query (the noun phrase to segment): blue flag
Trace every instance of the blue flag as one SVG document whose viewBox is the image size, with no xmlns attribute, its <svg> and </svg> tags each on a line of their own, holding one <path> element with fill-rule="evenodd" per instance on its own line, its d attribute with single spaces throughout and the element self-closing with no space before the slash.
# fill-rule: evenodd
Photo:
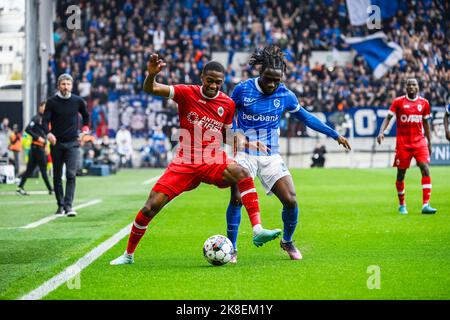
<svg viewBox="0 0 450 320">
<path fill-rule="evenodd" d="M 396 65 L 403 55 L 403 50 L 399 45 L 393 42 L 388 42 L 387 37 L 384 32 L 378 32 L 365 37 L 348 37 L 342 36 L 345 42 L 350 45 L 352 49 L 356 50 L 367 62 L 375 78 L 378 79 L 385 75 L 392 66 Z"/>
</svg>

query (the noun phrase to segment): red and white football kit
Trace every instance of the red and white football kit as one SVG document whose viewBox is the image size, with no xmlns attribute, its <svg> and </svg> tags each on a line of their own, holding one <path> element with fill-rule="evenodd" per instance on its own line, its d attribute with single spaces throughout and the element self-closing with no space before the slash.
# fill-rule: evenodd
<svg viewBox="0 0 450 320">
<path fill-rule="evenodd" d="M 430 163 L 430 158 L 428 145 L 423 133 L 423 120 L 429 118 L 431 112 L 429 102 L 425 99 L 419 96 L 413 100 L 409 99 L 406 95 L 395 99 L 389 109 L 388 113 L 396 116 L 397 128 L 396 154 L 393 166 L 403 169 L 409 168 L 411 160 L 414 157 L 419 164 L 419 162 Z"/>
<path fill-rule="evenodd" d="M 222 175 L 228 164 L 235 161 L 227 157 L 221 146 L 223 130 L 227 127 L 231 129 L 235 108 L 233 100 L 220 91 L 215 97 L 211 98 L 204 95 L 200 85 L 173 85 L 170 90 L 170 96 L 178 105 L 180 125 L 180 144 L 177 154 L 164 173 L 154 186 L 153 190 L 165 194 L 169 197 L 169 201 L 183 192 L 194 189 L 202 182 L 223 188 L 231 185 L 222 179 Z"/>
</svg>

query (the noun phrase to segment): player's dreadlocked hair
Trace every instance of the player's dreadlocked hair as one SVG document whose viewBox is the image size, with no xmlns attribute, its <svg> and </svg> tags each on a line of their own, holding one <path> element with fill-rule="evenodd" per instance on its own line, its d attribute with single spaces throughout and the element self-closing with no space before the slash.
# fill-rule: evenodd
<svg viewBox="0 0 450 320">
<path fill-rule="evenodd" d="M 277 69 L 281 69 L 283 73 L 286 71 L 286 63 L 284 59 L 284 54 L 279 47 L 274 45 L 270 45 L 261 49 L 256 49 L 252 55 L 249 60 L 249 65 L 252 66 L 261 65 L 261 74 L 267 68 Z"/>
</svg>

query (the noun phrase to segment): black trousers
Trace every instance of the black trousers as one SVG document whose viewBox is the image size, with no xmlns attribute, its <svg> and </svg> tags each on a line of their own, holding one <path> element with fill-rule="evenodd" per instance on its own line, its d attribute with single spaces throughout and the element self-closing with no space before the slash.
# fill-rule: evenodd
<svg viewBox="0 0 450 320">
<path fill-rule="evenodd" d="M 23 188 L 25 184 L 27 179 L 32 175 L 37 165 L 39 167 L 41 174 L 46 186 L 49 191 L 52 189 L 49 180 L 47 173 L 47 156 L 45 153 L 45 148 L 37 146 L 32 144 L 29 153 L 29 159 L 27 165 L 26 170 L 23 174 L 19 186 L 21 188 Z"/>
<path fill-rule="evenodd" d="M 79 145 L 78 141 L 68 142 L 61 142 L 57 141 L 55 145 L 51 147 L 51 152 L 53 164 L 53 178 L 55 194 L 58 206 L 71 209 L 74 197 L 76 184 L 76 177 L 79 149 Z M 63 165 L 66 164 L 66 185 L 65 196 L 63 191 L 62 177 Z"/>
</svg>

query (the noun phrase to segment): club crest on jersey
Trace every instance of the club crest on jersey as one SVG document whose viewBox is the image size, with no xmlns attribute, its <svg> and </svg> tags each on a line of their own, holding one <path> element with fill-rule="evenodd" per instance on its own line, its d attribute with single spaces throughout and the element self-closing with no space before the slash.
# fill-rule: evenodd
<svg viewBox="0 0 450 320">
<path fill-rule="evenodd" d="M 418 104 L 418 111 L 420 112 L 422 109 L 422 105 L 420 104 Z"/>
<path fill-rule="evenodd" d="M 274 101 L 274 105 L 277 109 L 280 105 L 280 100 L 279 99 L 275 99 Z"/>
<path fill-rule="evenodd" d="M 222 117 L 224 113 L 224 108 L 220 106 L 217 111 L 219 116 Z"/>
<path fill-rule="evenodd" d="M 187 115 L 187 119 L 190 123 L 194 124 L 198 122 L 199 118 L 199 117 L 196 112 L 191 112 Z"/>
</svg>

